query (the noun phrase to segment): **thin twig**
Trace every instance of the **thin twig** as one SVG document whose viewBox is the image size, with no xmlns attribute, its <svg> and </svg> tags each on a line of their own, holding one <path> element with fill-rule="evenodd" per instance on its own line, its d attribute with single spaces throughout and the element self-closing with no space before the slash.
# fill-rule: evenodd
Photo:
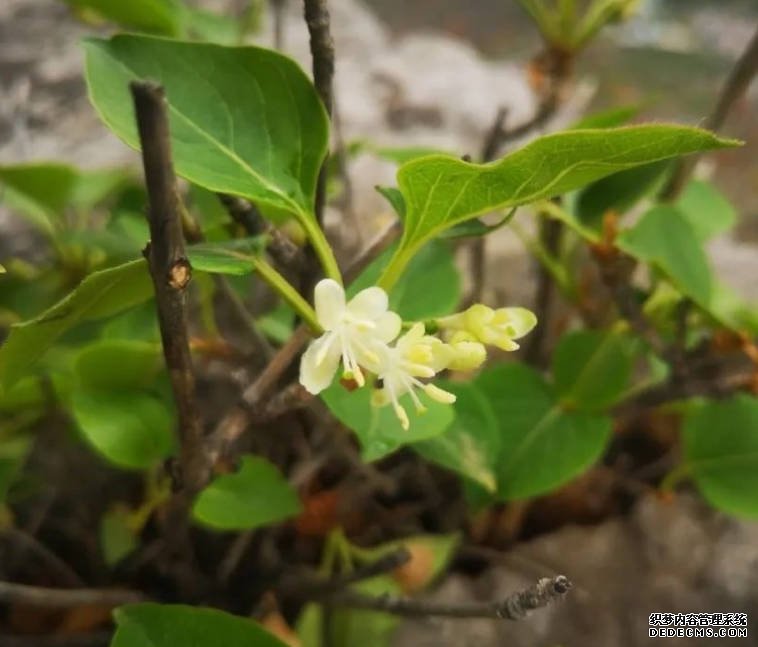
<svg viewBox="0 0 758 647">
<path fill-rule="evenodd" d="M 384 612 L 409 617 L 440 617 L 461 619 L 480 618 L 491 618 L 509 620 L 521 620 L 531 611 L 542 608 L 554 601 L 563 597 L 572 587 L 570 580 L 562 575 L 550 578 L 542 578 L 535 585 L 514 594 L 502 601 L 464 604 L 445 604 L 388 595 L 373 597 L 350 590 L 344 590 L 329 597 L 334 605 Z"/>
<path fill-rule="evenodd" d="M 327 0 L 304 0 L 304 16 L 310 38 L 310 46 L 314 84 L 318 94 L 329 116 L 332 114 L 333 100 L 333 82 L 335 62 L 334 45 L 330 29 L 330 18 L 327 5 Z M 324 160 L 319 175 L 316 193 L 315 215 L 318 223 L 322 225 L 326 194 L 327 160 Z"/>
<path fill-rule="evenodd" d="M 273 16 L 274 36 L 274 48 L 279 51 L 284 51 L 285 44 L 284 37 L 284 25 L 286 0 L 270 0 L 270 4 Z"/>
<path fill-rule="evenodd" d="M 483 295 L 486 278 L 486 236 L 480 236 L 472 241 L 469 251 L 469 263 L 472 285 L 471 293 L 464 303 L 465 307 L 481 302 Z M 480 157 L 482 162 L 490 162 L 495 158 L 501 145 L 501 138 L 503 133 L 508 112 L 507 108 L 501 106 L 497 112 L 493 123 L 489 130 L 482 147 Z"/>
<path fill-rule="evenodd" d="M 72 586 L 79 586 L 83 584 L 82 580 L 74 570 L 62 559 L 30 533 L 14 527 L 9 527 L 0 531 L 0 536 L 4 535 L 10 540 L 15 541 L 19 544 L 21 549 L 26 549 L 36 554 L 38 558 L 46 562 L 49 571 L 55 571 L 65 585 Z"/>
<path fill-rule="evenodd" d="M 248 341 L 256 352 L 266 360 L 270 359 L 273 354 L 273 350 L 267 339 L 261 334 L 255 321 L 248 311 L 239 295 L 234 291 L 226 277 L 218 274 L 213 274 L 212 279 L 216 287 L 217 293 L 226 303 L 240 324 L 240 328 L 246 336 Z M 192 244 L 205 242 L 205 237 L 201 227 L 197 221 L 182 204 L 181 198 L 177 195 L 177 203 L 180 210 L 184 235 L 187 241 Z"/>
<path fill-rule="evenodd" d="M 207 481 L 208 465 L 203 452 L 203 429 L 195 398 L 195 381 L 188 339 L 186 297 L 185 289 L 191 278 L 191 267 L 186 255 L 169 139 L 169 128 L 164 90 L 161 86 L 151 82 L 133 81 L 130 85 L 133 98 L 141 146 L 149 203 L 148 217 L 151 239 L 145 251 L 154 287 L 163 349 L 178 415 L 180 446 L 179 460 L 181 487 L 189 493 L 195 492 Z"/>
<path fill-rule="evenodd" d="M 537 292 L 535 302 L 535 313 L 540 324 L 530 336 L 526 351 L 525 358 L 528 363 L 535 365 L 543 365 L 545 358 L 545 346 L 549 337 L 550 325 L 555 300 L 556 288 L 555 280 L 543 264 L 539 263 L 537 269 Z M 565 230 L 562 222 L 542 215 L 538 224 L 540 243 L 545 250 L 551 257 L 556 258 L 559 254 Z"/>
<path fill-rule="evenodd" d="M 21 604 L 38 607 L 53 608 L 69 608 L 87 605 L 118 606 L 145 600 L 145 595 L 135 591 L 112 589 L 91 589 L 87 588 L 73 589 L 56 589 L 26 585 L 4 581 L 0 581 L 0 602 L 7 604 Z"/>
<path fill-rule="evenodd" d="M 305 260 L 302 250 L 280 230 L 265 220 L 256 206 L 242 198 L 225 194 L 217 194 L 217 196 L 233 220 L 239 224 L 249 236 L 258 236 L 265 235 L 269 239 L 266 246 L 266 250 L 280 267 L 292 270 L 298 270 L 303 267 Z"/>
<path fill-rule="evenodd" d="M 746 92 L 758 70 L 758 28 L 754 34 L 747 47 L 732 69 L 725 83 L 712 112 L 708 116 L 703 123 L 704 128 L 715 131 L 721 128 L 733 106 Z M 661 200 L 668 201 L 675 200 L 689 180 L 698 160 L 698 155 L 691 155 L 679 161 L 671 177 L 660 193 Z"/>
</svg>

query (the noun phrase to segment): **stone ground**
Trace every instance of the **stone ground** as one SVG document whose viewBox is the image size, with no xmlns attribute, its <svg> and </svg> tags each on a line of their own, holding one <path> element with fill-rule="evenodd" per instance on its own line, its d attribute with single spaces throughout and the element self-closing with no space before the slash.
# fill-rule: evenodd
<svg viewBox="0 0 758 647">
<path fill-rule="evenodd" d="M 668 505 L 644 498 L 629 517 L 590 527 L 568 527 L 515 548 L 501 565 L 474 581 L 458 576 L 449 578 L 431 597 L 441 600 L 486 599 L 505 595 L 547 573 L 564 572 L 577 583 L 568 600 L 517 624 L 490 622 L 407 622 L 398 635 L 397 646 L 463 645 L 563 645 L 617 647 L 648 645 L 646 619 L 652 611 L 753 611 L 758 610 L 758 526 L 729 519 L 686 497 Z M 424 145 L 475 155 L 498 106 L 508 106 L 514 123 L 530 114 L 534 103 L 519 63 L 487 60 L 463 40 L 437 34 L 410 33 L 398 38 L 365 7 L 354 0 L 330 0 L 339 59 L 336 90 L 344 139 L 367 138 L 386 146 Z M 78 39 L 94 30 L 76 23 L 61 4 L 45 0 L 2 0 L 0 12 L 0 164 L 54 158 L 87 167 L 138 163 L 137 156 L 103 128 L 86 98 Z M 355 193 L 355 205 L 366 240 L 391 217 L 372 186 L 394 182 L 394 166 L 366 153 L 351 161 L 350 171 Z M 758 300 L 758 257 L 753 246 L 727 236 L 713 243 L 710 256 L 723 277 L 746 296 Z M 509 297 L 527 301 L 532 293 L 530 267 L 517 240 L 505 230 L 492 237 L 489 277 L 507 277 Z M 308 67 L 307 36 L 293 2 L 285 32 L 286 51 Z M 590 99 L 594 83 L 583 79 L 552 127 L 570 121 Z M 0 209 L 0 231 L 16 231 L 14 221 Z M 330 213 L 332 231 L 338 231 L 339 213 Z M 258 40 L 270 44 L 270 28 Z M 503 288 L 493 280 L 487 287 L 491 290 Z M 758 644 L 754 637 L 737 644 Z M 755 615 L 750 633 L 756 635 Z"/>
</svg>

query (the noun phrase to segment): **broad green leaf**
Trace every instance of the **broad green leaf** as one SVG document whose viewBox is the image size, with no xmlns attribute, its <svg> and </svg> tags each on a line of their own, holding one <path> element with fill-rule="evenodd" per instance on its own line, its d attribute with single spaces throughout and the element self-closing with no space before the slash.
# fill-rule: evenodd
<svg viewBox="0 0 758 647">
<path fill-rule="evenodd" d="M 371 405 L 371 388 L 366 387 L 350 392 L 337 381 L 331 386 L 319 395 L 337 419 L 355 432 L 362 446 L 362 458 L 367 461 L 376 460 L 407 444 L 433 437 L 443 432 L 453 421 L 455 414 L 452 406 L 431 400 L 424 394 L 420 392 L 419 397 L 428 410 L 424 414 L 418 414 L 408 394 L 401 396 L 400 401 L 406 410 L 410 421 L 410 428 L 404 431 L 391 406 L 375 407 Z"/>
<path fill-rule="evenodd" d="M 61 228 L 63 213 L 69 208 L 80 211 L 86 211 L 94 207 L 124 184 L 128 177 L 123 169 L 106 169 L 94 171 L 82 171 L 72 166 L 55 162 L 38 162 L 34 163 L 0 167 L 0 200 L 7 202 L 10 207 L 20 215 L 26 218 L 35 226 L 48 235 Z"/>
<path fill-rule="evenodd" d="M 432 241 L 421 249 L 411 262 L 405 275 L 389 292 L 390 308 L 398 313 L 404 320 L 411 321 L 431 318 L 449 314 L 460 301 L 461 287 L 460 275 L 455 265 L 453 254 L 448 244 L 440 241 Z M 372 262 L 350 286 L 347 295 L 352 296 L 362 289 L 375 285 L 378 278 L 395 248 L 391 246 Z"/>
<path fill-rule="evenodd" d="M 634 340 L 625 335 L 616 333 L 585 330 L 570 333 L 562 337 L 553 355 L 553 376 L 555 389 L 564 407 L 586 411 L 598 411 L 606 409 L 620 400 L 625 393 L 632 373 L 635 351 Z"/>
<path fill-rule="evenodd" d="M 184 28 L 188 37 L 197 40 L 225 45 L 232 45 L 241 42 L 241 36 L 242 26 L 236 17 L 229 15 L 222 15 L 209 11 L 185 7 L 182 15 Z"/>
<path fill-rule="evenodd" d="M 664 161 L 640 166 L 605 177 L 590 185 L 580 192 L 577 198 L 575 208 L 579 220 L 586 225 L 599 230 L 602 225 L 602 218 L 606 212 L 612 211 L 622 215 L 641 200 L 655 191 L 665 176 L 671 165 Z"/>
<path fill-rule="evenodd" d="M 685 468 L 692 476 L 704 496 L 715 506 L 730 513 L 758 519 L 758 409 L 758 398 L 742 394 L 722 402 L 708 402 L 689 416 L 685 422 L 683 433 Z"/>
<path fill-rule="evenodd" d="M 708 312 L 714 316 L 718 322 L 736 331 L 745 331 L 753 335 L 758 335 L 758 303 L 748 303 L 729 286 L 717 281 L 714 285 L 709 306 Z"/>
<path fill-rule="evenodd" d="M 73 391 L 70 404 L 72 415 L 83 436 L 98 453 L 116 466 L 127 469 L 147 469 L 170 455 L 174 448 L 174 415 L 166 402 L 147 392 L 139 390 L 125 390 L 114 391 L 90 389 Z"/>
<path fill-rule="evenodd" d="M 61 215 L 69 204 L 78 176 L 75 169 L 67 165 L 55 163 L 40 163 L 35 164 L 0 167 L 0 183 L 3 189 L 2 198 L 18 214 L 25 217 L 34 225 L 45 233 L 52 234 L 57 228 Z"/>
<path fill-rule="evenodd" d="M 0 167 L 0 200 L 6 203 L 14 212 L 23 217 L 48 236 L 60 231 L 64 223 L 63 216 L 68 208 L 82 213 L 90 210 L 118 188 L 128 179 L 123 169 L 114 169 L 85 172 L 68 165 L 52 162 L 43 162 Z"/>
<path fill-rule="evenodd" d="M 80 384 L 87 389 L 103 389 L 110 390 L 149 388 L 164 364 L 160 344 L 139 340 L 104 339 L 87 345 L 79 353 L 76 359 L 74 369 Z"/>
<path fill-rule="evenodd" d="M 134 530 L 131 525 L 131 512 L 126 506 L 116 505 L 107 511 L 100 520 L 99 539 L 104 561 L 107 566 L 114 566 L 138 547 L 139 542 Z"/>
<path fill-rule="evenodd" d="M 27 376 L 17 381 L 11 388 L 0 393 L 0 412 L 5 413 L 14 413 L 32 409 L 44 406 L 49 397 L 42 381 L 38 376 Z"/>
<path fill-rule="evenodd" d="M 178 0 L 63 0 L 77 10 L 92 10 L 104 18 L 125 27 L 170 36 L 176 36 L 180 33 L 182 14 L 182 5 Z"/>
<path fill-rule="evenodd" d="M 634 227 L 621 233 L 617 239 L 618 246 L 627 253 L 643 261 L 649 262 L 666 274 L 681 292 L 692 299 L 700 306 L 707 309 L 711 300 L 713 279 L 706 254 L 691 225 L 674 206 L 662 205 L 649 210 Z"/>
<path fill-rule="evenodd" d="M 456 472 L 474 481 L 490 492 L 495 492 L 497 488 L 497 477 L 495 469 L 500 448 L 499 425 L 489 401 L 472 382 L 455 383 L 446 381 L 441 387 L 455 394 L 457 398 L 454 404 L 455 417 L 451 425 L 442 433 L 430 439 L 412 444 L 413 449 L 426 459 Z"/>
<path fill-rule="evenodd" d="M 402 194 L 399 189 L 392 187 L 388 187 L 377 185 L 374 189 L 383 196 L 390 204 L 395 212 L 401 220 L 404 220 L 406 211 L 405 202 Z"/>
<path fill-rule="evenodd" d="M 15 381 L 65 332 L 82 322 L 108 317 L 130 308 L 150 298 L 153 290 L 146 262 L 141 259 L 94 273 L 85 278 L 73 292 L 37 318 L 12 326 L 8 337 L 0 348 L 0 387 L 8 388 Z"/>
<path fill-rule="evenodd" d="M 256 47 L 232 47 L 175 41 L 143 36 L 121 35 L 108 40 L 91 39 L 85 41 L 87 80 L 92 101 L 106 125 L 128 144 L 137 149 L 139 142 L 128 83 L 135 79 L 153 79 L 164 86 L 168 103 L 173 155 L 178 174 L 209 190 L 243 196 L 260 205 L 268 205 L 294 214 L 312 238 L 323 239 L 313 216 L 316 180 L 328 145 L 328 119 L 310 80 L 292 60 L 276 52 Z"/>
<path fill-rule="evenodd" d="M 121 607 L 114 612 L 117 629 L 110 647 L 286 647 L 282 642 L 254 621 L 213 609 L 180 605 L 163 605 L 155 603 L 142 603 Z"/>
<path fill-rule="evenodd" d="M 298 514 L 301 508 L 297 495 L 273 464 L 260 457 L 249 455 L 243 457 L 241 467 L 236 473 L 219 476 L 199 494 L 193 507 L 193 515 L 196 520 L 215 529 L 224 530 L 240 530 L 251 529 L 284 520 Z"/>
<path fill-rule="evenodd" d="M 558 487 L 588 468 L 601 454 L 611 433 L 611 418 L 582 412 L 567 412 L 560 406 L 557 396 L 537 372 L 521 364 L 503 364 L 484 371 L 474 382 L 488 398 L 499 423 L 501 446 L 497 467 L 498 479 L 498 497 L 503 500 L 520 499 L 537 495 Z"/>
<path fill-rule="evenodd" d="M 254 266 L 251 260 L 251 256 L 259 256 L 263 253 L 267 239 L 263 236 L 215 243 L 207 243 L 190 246 L 187 250 L 190 262 L 193 269 L 205 272 L 236 275 L 245 275 L 254 272 Z"/>
<path fill-rule="evenodd" d="M 635 117 L 640 111 L 640 106 L 632 105 L 613 108 L 588 115 L 573 124 L 569 129 L 576 130 L 606 128 L 610 128 L 622 126 Z"/>
<path fill-rule="evenodd" d="M 710 132 L 683 126 L 657 124 L 610 129 L 568 131 L 543 137 L 491 164 L 474 164 L 450 157 L 433 156 L 412 160 L 398 170 L 398 185 L 404 197 L 407 211 L 403 236 L 399 248 L 380 282 L 386 286 L 393 284 L 418 248 L 427 240 L 456 224 L 492 210 L 520 205 L 555 196 L 577 189 L 603 177 L 642 165 L 694 152 L 738 145 L 736 141 L 720 139 Z"/>
<path fill-rule="evenodd" d="M 390 614 L 354 609 L 335 609 L 331 616 L 330 647 L 351 647 L 363 645 L 367 647 L 389 647 L 392 635 L 400 622 L 399 618 Z M 321 607 L 315 604 L 309 604 L 304 609 L 297 622 L 297 632 L 303 647 L 328 647 L 322 642 L 323 633 L 322 624 L 323 616 Z M 352 587 L 357 591 L 370 596 L 395 595 L 402 594 L 399 585 L 391 576 L 383 575 L 366 580 Z"/>
<path fill-rule="evenodd" d="M 675 205 L 682 215 L 690 224 L 698 240 L 704 242 L 711 238 L 732 228 L 737 220 L 737 214 L 734 208 L 726 198 L 711 184 L 703 181 L 696 180 L 689 183 Z"/>
</svg>

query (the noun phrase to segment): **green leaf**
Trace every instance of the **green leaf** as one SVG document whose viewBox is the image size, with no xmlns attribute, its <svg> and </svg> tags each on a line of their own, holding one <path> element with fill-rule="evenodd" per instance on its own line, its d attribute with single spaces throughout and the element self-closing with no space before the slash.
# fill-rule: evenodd
<svg viewBox="0 0 758 647">
<path fill-rule="evenodd" d="M 0 200 L 5 202 L 19 215 L 25 218 L 33 225 L 46 234 L 50 235 L 61 228 L 64 212 L 69 208 L 84 212 L 93 208 L 126 182 L 127 176 L 122 169 L 109 169 L 85 172 L 69 165 L 53 162 L 38 162 L 9 166 L 0 166 Z"/>
<path fill-rule="evenodd" d="M 732 228 L 737 220 L 737 213 L 731 204 L 712 184 L 696 180 L 689 183 L 676 203 L 677 208 L 685 219 L 691 226 L 698 240 L 704 242 L 715 236 Z"/>
<path fill-rule="evenodd" d="M 235 275 L 243 275 L 250 274 L 255 269 L 250 256 L 262 256 L 267 240 L 265 236 L 254 237 L 216 243 L 207 243 L 190 246 L 187 251 L 193 269 L 206 272 Z"/>
<path fill-rule="evenodd" d="M 451 153 L 436 148 L 419 146 L 412 146 L 410 147 L 384 147 L 370 148 L 378 157 L 388 160 L 397 164 L 403 164 L 409 161 L 432 155 L 451 155 Z"/>
<path fill-rule="evenodd" d="M 495 492 L 497 488 L 497 477 L 495 469 L 500 448 L 499 425 L 492 408 L 488 400 L 472 382 L 459 383 L 446 382 L 440 387 L 455 394 L 457 398 L 454 404 L 455 417 L 451 425 L 442 433 L 430 439 L 413 444 L 413 449 L 426 459 L 456 472 L 480 485 L 489 492 Z"/>
<path fill-rule="evenodd" d="M 758 398 L 743 394 L 735 396 L 728 401 L 707 403 L 690 415 L 685 422 L 683 432 L 685 468 L 692 476 L 704 496 L 715 506 L 730 513 L 758 519 L 758 422 Z"/>
<path fill-rule="evenodd" d="M 401 220 L 404 220 L 406 211 L 405 203 L 403 195 L 398 188 L 377 185 L 374 189 L 383 196 L 390 204 L 395 212 Z"/>
<path fill-rule="evenodd" d="M 74 369 L 80 384 L 87 389 L 99 389 L 112 390 L 145 388 L 151 385 L 164 365 L 160 345 L 139 340 L 103 339 L 87 345 L 79 353 L 75 361 Z"/>
<path fill-rule="evenodd" d="M 45 233 L 52 234 L 57 227 L 62 213 L 69 204 L 78 176 L 74 168 L 63 164 L 53 163 L 39 163 L 34 164 L 0 167 L 0 181 L 4 190 L 2 196 L 3 200 L 20 215 L 24 216 L 35 226 Z"/>
<path fill-rule="evenodd" d="M 182 8 L 181 3 L 171 0 L 63 0 L 76 9 L 83 10 L 91 10 L 105 18 L 122 26 L 148 32 L 172 36 L 178 35 L 181 27 Z"/>
<path fill-rule="evenodd" d="M 84 437 L 99 454 L 116 466 L 127 469 L 147 469 L 169 456 L 174 448 L 174 415 L 163 400 L 143 391 L 133 390 L 110 391 L 106 390 L 81 390 L 72 393 L 70 406 L 73 417 Z"/>
<path fill-rule="evenodd" d="M 70 294 L 37 318 L 12 326 L 8 337 L 0 349 L 0 387 L 8 388 L 15 381 L 65 332 L 82 322 L 108 317 L 130 308 L 150 298 L 153 290 L 146 262 L 141 259 L 91 274 Z"/>
<path fill-rule="evenodd" d="M 534 496 L 556 488 L 582 472 L 600 456 L 610 435 L 612 426 L 610 417 L 580 412 L 568 412 L 561 407 L 554 392 L 537 372 L 521 364 L 504 364 L 485 370 L 474 382 L 487 396 L 499 423 L 501 446 L 497 467 L 498 479 L 498 497 L 504 500 L 520 499 Z"/>
<path fill-rule="evenodd" d="M 366 387 L 350 392 L 337 381 L 331 386 L 319 395 L 334 415 L 344 424 L 355 432 L 362 446 L 362 458 L 367 461 L 376 460 L 407 444 L 426 439 L 442 433 L 453 421 L 455 414 L 452 406 L 431 400 L 422 392 L 419 397 L 428 410 L 424 413 L 419 415 L 407 394 L 399 399 L 406 410 L 410 421 L 410 428 L 404 431 L 391 406 L 375 407 L 371 405 L 371 388 Z"/>
<path fill-rule="evenodd" d="M 193 507 L 193 517 L 198 521 L 213 528 L 221 530 L 238 530 L 251 529 L 278 522 L 298 514 L 301 508 L 299 500 L 296 494 L 274 465 L 260 457 L 248 455 L 243 457 L 241 466 L 237 473 L 219 476 L 200 493 Z"/>
<path fill-rule="evenodd" d="M 711 300 L 713 279 L 706 254 L 691 225 L 674 206 L 660 205 L 647 212 L 634 227 L 621 233 L 617 239 L 618 246 L 627 253 L 643 261 L 651 263 L 667 275 L 678 289 L 702 307 L 707 308 Z"/>
<path fill-rule="evenodd" d="M 118 505 L 113 507 L 103 515 L 100 522 L 99 535 L 100 545 L 104 561 L 107 566 L 114 566 L 138 547 L 139 541 L 130 523 L 130 512 L 128 508 Z"/>
<path fill-rule="evenodd" d="M 389 293 L 390 308 L 396 312 L 406 321 L 413 321 L 432 318 L 449 314 L 458 304 L 461 294 L 461 284 L 460 275 L 455 265 L 454 257 L 449 245 L 441 241 L 432 241 L 421 249 L 411 262 L 402 280 L 395 285 Z M 351 297 L 361 290 L 376 284 L 379 276 L 394 251 L 395 247 L 391 246 L 372 262 L 348 288 L 348 295 Z"/>
<path fill-rule="evenodd" d="M 335 609 L 331 617 L 330 647 L 351 647 L 363 645 L 373 647 L 389 647 L 392 635 L 400 622 L 399 618 L 390 614 L 354 609 Z M 324 647 L 322 624 L 323 613 L 321 607 L 315 604 L 308 604 L 297 621 L 297 631 L 303 647 Z M 372 578 L 359 583 L 351 588 L 361 593 L 372 596 L 398 595 L 402 592 L 397 582 L 391 576 L 385 575 Z"/>
<path fill-rule="evenodd" d="M 177 173 L 195 183 L 210 190 L 246 197 L 254 202 L 291 212 L 306 230 L 329 274 L 339 278 L 339 270 L 314 216 L 316 180 L 328 146 L 328 121 L 326 113 L 309 79 L 292 60 L 276 52 L 256 47 L 224 47 L 216 45 L 175 41 L 143 36 L 121 35 L 108 40 L 91 39 L 85 41 L 86 73 L 91 99 L 106 125 L 128 144 L 137 149 L 139 142 L 128 83 L 136 79 L 150 79 L 160 82 L 165 88 L 169 111 L 172 150 Z"/>
<path fill-rule="evenodd" d="M 553 376 L 555 389 L 561 400 L 562 405 L 568 408 L 586 411 L 601 411 L 610 407 L 622 398 L 626 390 L 632 373 L 635 351 L 634 340 L 623 334 L 585 330 L 570 333 L 562 337 L 553 355 Z"/>
<path fill-rule="evenodd" d="M 583 223 L 597 230 L 601 228 L 603 215 L 610 210 L 622 215 L 645 197 L 654 192 L 664 178 L 671 165 L 664 161 L 640 166 L 629 170 L 620 172 L 601 179 L 582 190 L 577 197 L 576 210 L 579 220 Z"/>
<path fill-rule="evenodd" d="M 640 111 L 640 106 L 632 105 L 613 108 L 588 115 L 574 123 L 569 129 L 576 130 L 606 128 L 610 128 L 622 126 L 635 117 Z"/>
<path fill-rule="evenodd" d="M 710 132 L 688 127 L 657 124 L 610 129 L 568 131 L 543 137 L 491 164 L 473 164 L 452 157 L 432 156 L 411 161 L 403 165 L 398 171 L 398 185 L 404 197 L 407 210 L 404 231 L 400 246 L 381 279 L 383 287 L 392 285 L 420 246 L 427 240 L 456 224 L 492 210 L 526 204 L 572 191 L 608 175 L 642 165 L 694 152 L 738 145 L 736 141 L 720 139 Z"/>
<path fill-rule="evenodd" d="M 253 620 L 232 615 L 218 610 L 180 605 L 164 605 L 153 603 L 142 603 L 121 607 L 114 612 L 117 629 L 110 647 L 208 647 L 215 645 L 226 647 L 287 647 Z"/>
</svg>

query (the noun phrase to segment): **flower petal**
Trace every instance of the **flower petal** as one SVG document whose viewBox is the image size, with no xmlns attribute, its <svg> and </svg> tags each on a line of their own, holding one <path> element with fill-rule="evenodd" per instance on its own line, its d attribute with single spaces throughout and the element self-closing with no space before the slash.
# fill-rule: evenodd
<svg viewBox="0 0 758 647">
<path fill-rule="evenodd" d="M 516 339 L 521 338 L 532 330 L 537 325 L 537 317 L 533 312 L 525 308 L 515 307 L 509 308 L 501 308 L 496 311 L 495 317 L 498 327 L 505 325 L 507 328 L 507 333 L 511 338 Z"/>
<path fill-rule="evenodd" d="M 378 319 L 388 310 L 388 297 L 385 291 L 381 288 L 374 286 L 365 289 L 361 291 L 353 297 L 347 305 L 347 308 L 351 315 L 357 318 L 373 321 Z"/>
<path fill-rule="evenodd" d="M 391 311 L 387 311 L 378 318 L 376 322 L 376 327 L 373 331 L 373 336 L 384 343 L 389 343 L 395 339 L 401 331 L 402 325 L 402 320 L 399 315 Z"/>
<path fill-rule="evenodd" d="M 314 292 L 314 302 L 317 320 L 325 330 L 333 330 L 338 326 L 345 309 L 345 293 L 343 288 L 337 282 L 332 279 L 323 279 L 316 284 Z"/>
<path fill-rule="evenodd" d="M 338 345 L 333 343 L 335 337 L 326 333 L 311 343 L 303 355 L 300 364 L 300 383 L 305 387 L 307 391 L 315 395 L 330 385 L 337 370 L 341 355 Z"/>
</svg>

